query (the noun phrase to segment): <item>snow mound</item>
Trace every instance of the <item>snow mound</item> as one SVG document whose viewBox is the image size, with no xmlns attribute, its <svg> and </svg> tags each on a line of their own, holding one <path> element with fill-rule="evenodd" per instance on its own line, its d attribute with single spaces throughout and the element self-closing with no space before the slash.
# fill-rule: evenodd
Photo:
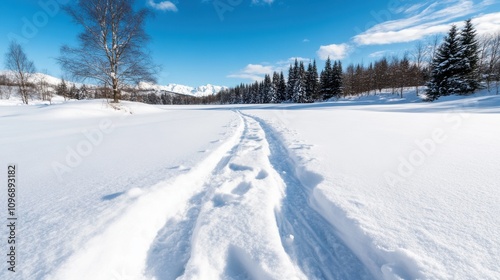
<svg viewBox="0 0 500 280">
<path fill-rule="evenodd" d="M 40 116 L 44 116 L 50 118 L 62 118 L 69 119 L 74 118 L 76 119 L 84 117 L 101 117 L 120 114 L 147 114 L 165 112 L 165 111 L 157 107 L 141 103 L 123 101 L 117 104 L 109 103 L 107 100 L 100 99 L 96 100 L 89 100 L 71 101 L 59 104 L 41 106 Z"/>
</svg>

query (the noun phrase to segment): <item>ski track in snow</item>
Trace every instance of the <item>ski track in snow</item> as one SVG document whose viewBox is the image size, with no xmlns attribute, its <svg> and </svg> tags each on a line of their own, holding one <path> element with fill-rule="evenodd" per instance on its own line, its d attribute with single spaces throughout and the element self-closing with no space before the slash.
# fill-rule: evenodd
<svg viewBox="0 0 500 280">
<path fill-rule="evenodd" d="M 340 239 L 334 229 L 310 204 L 313 187 L 323 179 L 318 175 L 297 170 L 289 159 L 288 152 L 270 126 L 258 118 L 236 112 L 241 119 L 237 132 L 213 152 L 201 163 L 175 178 L 158 184 L 148 192 L 140 194 L 123 212 L 120 217 L 110 223 L 104 231 L 90 240 L 85 246 L 68 258 L 64 264 L 48 278 L 53 279 L 266 279 L 368 279 L 373 278 L 364 266 Z"/>
</svg>

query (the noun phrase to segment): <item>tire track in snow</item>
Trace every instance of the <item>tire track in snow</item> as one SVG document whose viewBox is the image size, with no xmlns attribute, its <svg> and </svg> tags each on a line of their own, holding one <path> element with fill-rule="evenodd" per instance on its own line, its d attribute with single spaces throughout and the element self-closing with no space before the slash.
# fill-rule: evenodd
<svg viewBox="0 0 500 280">
<path fill-rule="evenodd" d="M 261 119 L 253 117 L 266 132 L 267 141 L 270 145 L 271 153 L 269 158 L 274 168 L 280 175 L 286 186 L 286 193 L 280 209 L 276 211 L 276 219 L 278 224 L 283 246 L 292 259 L 300 266 L 309 279 L 370 279 L 374 278 L 362 263 L 342 241 L 331 224 L 326 220 L 311 205 L 313 188 L 323 179 L 319 175 L 303 170 L 294 164 L 288 152 L 274 130 Z"/>
</svg>

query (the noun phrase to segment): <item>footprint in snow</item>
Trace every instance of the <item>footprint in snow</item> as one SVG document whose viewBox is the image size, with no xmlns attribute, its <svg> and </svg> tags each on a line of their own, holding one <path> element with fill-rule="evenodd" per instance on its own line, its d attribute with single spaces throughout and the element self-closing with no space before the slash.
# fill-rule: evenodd
<svg viewBox="0 0 500 280">
<path fill-rule="evenodd" d="M 177 166 L 174 167 L 168 169 L 172 170 L 187 171 L 189 171 L 191 168 L 181 165 Z"/>
<path fill-rule="evenodd" d="M 250 182 L 242 182 L 230 193 L 241 196 L 245 194 L 251 189 L 252 185 Z"/>
<path fill-rule="evenodd" d="M 256 177 L 257 180 L 262 180 L 268 177 L 269 175 L 267 171 L 263 170 L 261 170 Z"/>
<path fill-rule="evenodd" d="M 229 163 L 229 168 L 234 171 L 253 171 L 253 168 L 249 166 L 234 164 L 235 163 L 231 163 L 230 165 Z"/>
<path fill-rule="evenodd" d="M 119 193 L 115 193 L 103 196 L 102 198 L 101 196 L 101 200 L 106 201 L 112 200 L 124 194 L 126 192 L 117 192 Z"/>
<path fill-rule="evenodd" d="M 237 202 L 237 198 L 233 195 L 229 194 L 216 194 L 213 198 L 212 200 L 213 204 L 214 207 L 219 208 L 232 204 L 234 204 Z"/>
</svg>

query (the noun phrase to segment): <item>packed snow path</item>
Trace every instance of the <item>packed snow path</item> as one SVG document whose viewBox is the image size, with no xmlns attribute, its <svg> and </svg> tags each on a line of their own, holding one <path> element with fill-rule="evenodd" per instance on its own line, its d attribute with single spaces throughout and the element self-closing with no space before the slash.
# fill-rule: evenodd
<svg viewBox="0 0 500 280">
<path fill-rule="evenodd" d="M 69 257 L 65 264 L 49 278 L 58 279 L 295 279 L 366 279 L 371 277 L 361 263 L 339 239 L 331 225 L 310 207 L 311 187 L 302 185 L 284 147 L 270 127 L 260 120 L 237 112 L 241 119 L 237 132 L 198 165 L 185 173 L 171 180 L 157 184 L 149 192 L 136 194 L 137 198 L 100 233 Z"/>
</svg>

